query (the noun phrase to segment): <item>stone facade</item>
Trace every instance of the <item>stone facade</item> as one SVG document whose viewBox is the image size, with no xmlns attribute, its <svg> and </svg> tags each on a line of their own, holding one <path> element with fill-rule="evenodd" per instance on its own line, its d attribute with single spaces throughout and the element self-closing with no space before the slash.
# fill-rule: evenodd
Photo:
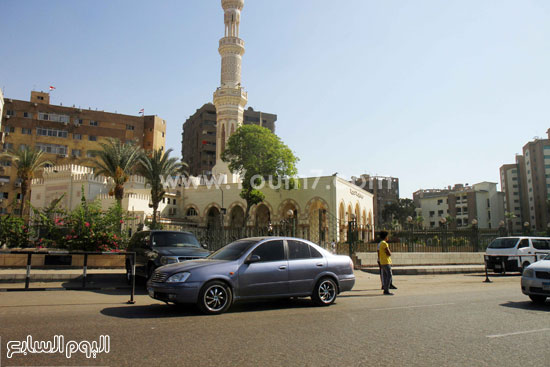
<svg viewBox="0 0 550 367">
<path fill-rule="evenodd" d="M 59 205 L 66 210 L 74 210 L 81 202 L 82 194 L 90 202 L 98 200 L 105 211 L 115 204 L 115 197 L 108 194 L 113 186 L 112 181 L 102 176 L 94 176 L 92 168 L 76 165 L 62 165 L 44 169 L 43 177 L 34 179 L 31 184 L 31 205 L 36 208 L 46 208 L 53 200 L 63 197 Z M 135 231 L 139 224 L 143 224 L 146 218 L 152 217 L 152 210 L 149 206 L 151 201 L 150 188 L 145 186 L 145 179 L 140 176 L 131 176 L 129 180 L 125 185 L 125 193 L 122 203 L 122 209 L 131 214 L 134 219 L 126 226 Z M 180 197 L 175 191 L 168 192 L 158 208 L 159 218 L 167 220 L 171 220 L 180 216 L 178 210 L 180 202 Z"/>
<path fill-rule="evenodd" d="M 359 240 L 363 241 L 373 239 L 374 232 L 373 221 L 373 195 L 351 183 L 335 176 L 302 178 L 300 188 L 290 190 L 265 187 L 261 190 L 265 195 L 265 201 L 252 207 L 245 227 L 253 227 L 267 230 L 270 227 L 291 220 L 296 230 L 296 236 L 310 239 L 324 245 L 331 242 L 346 241 L 349 222 L 355 219 L 359 233 Z M 194 223 L 198 226 L 210 228 L 243 228 L 246 203 L 239 195 L 241 189 L 239 183 L 231 183 L 219 185 L 207 185 L 198 183 L 181 188 L 181 206 L 182 220 L 187 223 Z"/>
</svg>

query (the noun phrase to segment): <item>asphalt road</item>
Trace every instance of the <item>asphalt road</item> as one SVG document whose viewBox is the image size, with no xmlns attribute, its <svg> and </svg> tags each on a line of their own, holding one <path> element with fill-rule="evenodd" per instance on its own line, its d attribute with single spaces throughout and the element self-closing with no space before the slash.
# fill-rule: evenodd
<svg viewBox="0 0 550 367">
<path fill-rule="evenodd" d="M 354 291 L 342 294 L 334 305 L 322 308 L 313 307 L 307 299 L 234 305 L 230 312 L 219 316 L 202 316 L 192 307 L 180 308 L 159 303 L 142 293 L 137 295 L 135 305 L 127 305 L 128 295 L 115 291 L 57 291 L 0 293 L 0 366 L 166 366 L 458 366 L 550 366 L 550 302 L 537 306 L 521 293 L 518 276 L 494 277 L 491 284 L 482 283 L 484 276 L 473 275 L 397 276 L 394 283 L 399 287 L 395 296 L 381 296 L 379 276 L 357 272 L 358 279 Z M 8 341 L 26 340 L 29 335 L 36 341 L 53 341 L 55 335 L 63 335 L 65 341 L 98 341 L 102 334 L 110 337 L 110 351 L 88 359 L 80 352 L 68 359 L 62 354 L 16 354 L 10 359 L 6 358 Z"/>
</svg>

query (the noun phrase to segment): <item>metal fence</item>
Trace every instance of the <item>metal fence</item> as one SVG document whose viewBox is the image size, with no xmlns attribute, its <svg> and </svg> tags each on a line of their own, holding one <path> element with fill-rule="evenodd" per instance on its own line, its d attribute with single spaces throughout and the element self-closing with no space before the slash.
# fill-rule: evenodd
<svg viewBox="0 0 550 367">
<path fill-rule="evenodd" d="M 501 229 L 483 229 L 471 228 L 451 230 L 442 228 L 444 229 L 414 230 L 391 232 L 388 240 L 392 252 L 484 252 L 491 241 L 498 237 L 507 236 L 506 230 Z M 377 252 L 378 242 L 374 241 L 372 242 L 358 242 L 353 244 L 352 252 Z M 338 253 L 349 254 L 351 245 L 347 243 L 340 243 L 338 246 Z"/>
<path fill-rule="evenodd" d="M 505 229 L 486 229 L 470 228 L 450 230 L 443 228 L 439 229 L 419 230 L 411 230 L 391 232 L 389 240 L 392 252 L 483 252 L 491 241 L 498 237 L 507 236 Z M 307 227 L 297 227 L 288 222 L 276 225 L 267 227 L 225 228 L 208 228 L 185 225 L 172 225 L 166 229 L 190 231 L 195 234 L 201 243 L 206 245 L 208 249 L 214 251 L 237 239 L 249 237 L 266 236 L 289 236 L 307 239 L 331 251 L 333 238 L 337 238 L 335 234 L 312 231 Z M 345 238 L 356 238 L 351 245 L 350 241 L 342 240 L 336 244 L 336 253 L 347 254 L 358 252 L 376 252 L 378 243 L 376 239 L 368 241 L 366 236 L 357 235 L 353 236 L 346 232 Z"/>
</svg>

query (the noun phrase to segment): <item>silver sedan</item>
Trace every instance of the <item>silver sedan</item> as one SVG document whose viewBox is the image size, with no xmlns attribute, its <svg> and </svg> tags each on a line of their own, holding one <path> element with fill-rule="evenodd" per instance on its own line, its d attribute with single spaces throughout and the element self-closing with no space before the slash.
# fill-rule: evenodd
<svg viewBox="0 0 550 367">
<path fill-rule="evenodd" d="M 533 302 L 540 303 L 545 303 L 546 298 L 550 296 L 550 255 L 547 255 L 545 258 L 530 265 L 525 269 L 522 275 L 521 284 L 522 292 L 530 297 Z"/>
<path fill-rule="evenodd" d="M 173 303 L 196 303 L 201 311 L 208 314 L 218 314 L 227 311 L 234 302 L 240 300 L 293 297 L 310 297 L 316 305 L 325 306 L 332 304 L 340 292 L 351 290 L 355 283 L 352 260 L 347 256 L 334 255 L 311 242 L 301 239 L 286 237 L 262 237 L 242 239 L 234 242 L 220 249 L 205 259 L 188 261 L 164 266 L 157 269 L 146 285 L 151 298 Z"/>
</svg>

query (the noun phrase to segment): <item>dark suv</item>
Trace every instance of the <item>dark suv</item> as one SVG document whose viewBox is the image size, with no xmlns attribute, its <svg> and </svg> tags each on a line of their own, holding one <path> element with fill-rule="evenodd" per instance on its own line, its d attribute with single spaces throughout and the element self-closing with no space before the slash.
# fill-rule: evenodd
<svg viewBox="0 0 550 367">
<path fill-rule="evenodd" d="M 145 277 L 149 279 L 156 268 L 165 265 L 195 259 L 205 258 L 210 252 L 202 247 L 199 242 L 193 234 L 189 232 L 173 231 L 149 230 L 135 233 L 130 240 L 127 251 L 136 252 L 136 275 Z M 132 261 L 132 257 L 126 258 L 126 269 L 127 279 L 130 280 Z"/>
</svg>

